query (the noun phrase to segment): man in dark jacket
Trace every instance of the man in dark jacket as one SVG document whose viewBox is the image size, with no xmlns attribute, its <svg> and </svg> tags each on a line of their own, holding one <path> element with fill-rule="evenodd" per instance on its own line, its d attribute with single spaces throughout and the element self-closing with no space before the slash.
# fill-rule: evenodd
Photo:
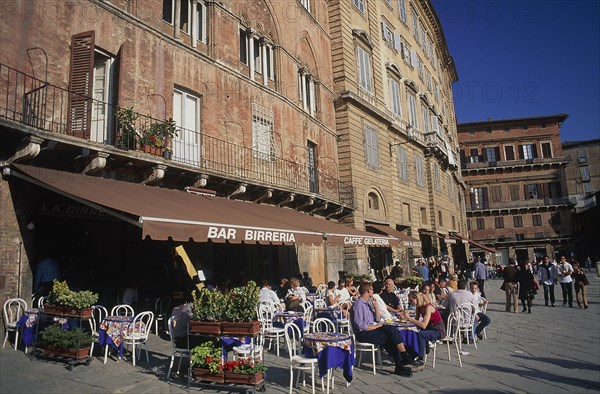
<svg viewBox="0 0 600 394">
<path fill-rule="evenodd" d="M 507 313 L 511 311 L 511 301 L 512 303 L 512 310 L 514 313 L 518 313 L 518 286 L 516 278 L 517 270 L 516 266 L 516 262 L 514 258 L 510 258 L 508 267 L 503 270 L 503 277 L 504 281 L 502 286 L 505 291 L 506 297 L 505 309 Z"/>
</svg>

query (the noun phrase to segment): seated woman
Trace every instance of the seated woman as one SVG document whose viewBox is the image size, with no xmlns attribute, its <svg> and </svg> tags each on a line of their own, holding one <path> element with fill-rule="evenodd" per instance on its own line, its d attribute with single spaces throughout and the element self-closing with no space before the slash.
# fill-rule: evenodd
<svg viewBox="0 0 600 394">
<path fill-rule="evenodd" d="M 285 299 L 286 310 L 291 311 L 304 311 L 304 309 L 301 305 L 306 299 L 306 293 L 304 289 L 300 287 L 300 283 L 298 278 L 292 278 L 290 282 L 291 282 L 291 288 L 289 289 Z"/>
<path fill-rule="evenodd" d="M 326 301 L 327 306 L 332 307 L 337 305 L 341 298 L 341 294 L 339 290 L 336 289 L 336 286 L 334 281 L 329 281 L 327 284 L 328 289 L 327 289 L 325 301 Z"/>
<path fill-rule="evenodd" d="M 419 344 L 418 361 L 412 365 L 418 366 L 422 366 L 427 346 L 428 341 L 434 342 L 445 337 L 445 326 L 442 317 L 437 309 L 431 303 L 426 301 L 421 293 L 414 291 L 408 294 L 409 303 L 416 306 L 416 314 L 415 318 L 411 318 L 405 311 L 404 317 L 411 323 L 418 327 L 420 330 L 417 335 Z"/>
</svg>

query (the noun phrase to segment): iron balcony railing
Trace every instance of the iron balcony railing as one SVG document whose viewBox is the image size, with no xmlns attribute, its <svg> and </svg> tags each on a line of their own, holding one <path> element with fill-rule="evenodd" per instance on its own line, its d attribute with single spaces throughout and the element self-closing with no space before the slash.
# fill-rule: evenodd
<svg viewBox="0 0 600 394">
<path fill-rule="evenodd" d="M 471 207 L 470 211 L 514 209 L 524 208 L 551 206 L 566 206 L 571 204 L 571 203 L 568 197 L 556 197 L 554 198 L 532 199 L 515 201 L 493 202 L 486 202 L 482 204 L 478 204 Z"/>
<path fill-rule="evenodd" d="M 127 128 L 117 121 L 117 113 L 122 109 L 99 100 L 77 94 L 33 77 L 0 63 L 0 118 L 46 131 L 80 138 L 93 142 L 125 149 L 140 149 L 143 142 L 148 141 L 149 129 L 164 121 L 140 114 L 129 129 L 133 131 L 133 135 L 128 135 Z M 194 167 L 198 171 L 212 172 L 221 176 L 312 195 L 353 206 L 353 188 L 340 181 L 337 175 L 338 169 L 336 161 L 324 163 L 323 167 L 330 171 L 319 171 L 313 166 L 287 160 L 275 154 L 275 147 L 262 147 L 258 150 L 250 148 L 192 130 L 179 127 L 176 138 L 158 141 L 157 145 L 172 150 L 172 161 Z"/>
<path fill-rule="evenodd" d="M 570 162 L 570 157 L 554 157 L 550 158 L 543 158 L 525 159 L 502 161 L 492 161 L 462 162 L 462 169 L 468 169 L 466 170 L 475 169 L 498 168 L 513 168 L 521 166 L 538 165 L 546 165 L 567 163 Z M 470 160 L 471 156 L 467 156 L 465 160 Z"/>
</svg>

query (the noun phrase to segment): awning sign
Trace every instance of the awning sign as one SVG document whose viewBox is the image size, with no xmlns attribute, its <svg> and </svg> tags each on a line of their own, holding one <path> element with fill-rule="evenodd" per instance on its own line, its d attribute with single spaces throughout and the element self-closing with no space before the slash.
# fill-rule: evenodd
<svg viewBox="0 0 600 394">
<path fill-rule="evenodd" d="M 247 242 L 274 242 L 295 243 L 296 241 L 293 233 L 281 231 L 262 230 L 254 229 L 239 229 L 240 233 L 243 234 L 243 240 Z M 228 240 L 232 241 L 238 239 L 238 228 L 225 227 L 209 226 L 207 236 L 208 239 L 219 241 Z"/>
<path fill-rule="evenodd" d="M 377 246 L 389 246 L 390 244 L 389 239 L 385 238 L 380 238 L 358 237 L 353 237 L 349 236 L 344 238 L 344 245 L 354 245 Z"/>
</svg>

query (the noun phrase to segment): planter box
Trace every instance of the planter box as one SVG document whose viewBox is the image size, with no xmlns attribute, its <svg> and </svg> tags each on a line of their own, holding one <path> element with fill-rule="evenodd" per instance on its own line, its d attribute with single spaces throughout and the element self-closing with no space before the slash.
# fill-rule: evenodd
<svg viewBox="0 0 600 394">
<path fill-rule="evenodd" d="M 257 335 L 260 331 L 260 322 L 256 320 L 255 321 L 245 322 L 221 322 L 222 335 L 240 336 L 249 335 Z"/>
<path fill-rule="evenodd" d="M 219 335 L 221 334 L 221 322 L 197 321 L 189 321 L 189 329 L 190 333 L 198 334 Z"/>
<path fill-rule="evenodd" d="M 152 155 L 162 156 L 163 152 L 163 150 L 164 149 L 153 146 L 147 145 L 141 145 L 140 148 L 140 150 L 146 153 L 148 153 Z"/>
<path fill-rule="evenodd" d="M 43 350 L 44 356 L 55 357 L 59 356 L 80 359 L 88 358 L 90 355 L 90 347 L 78 349 L 63 348 L 54 346 L 46 346 Z"/>
<path fill-rule="evenodd" d="M 68 317 L 80 317 L 84 319 L 89 319 L 92 315 L 92 308 L 88 308 L 78 309 L 73 307 L 69 307 L 52 305 L 44 305 L 44 313 L 49 314 Z"/>
<path fill-rule="evenodd" d="M 225 383 L 230 383 L 252 385 L 256 385 L 262 383 L 264 380 L 264 373 L 262 372 L 255 374 L 244 374 L 229 372 L 225 372 Z"/>
<path fill-rule="evenodd" d="M 219 383 L 224 383 L 225 381 L 224 373 L 213 374 L 212 375 L 208 369 L 198 368 L 192 368 L 192 374 L 195 380 L 204 381 L 214 382 Z"/>
</svg>

